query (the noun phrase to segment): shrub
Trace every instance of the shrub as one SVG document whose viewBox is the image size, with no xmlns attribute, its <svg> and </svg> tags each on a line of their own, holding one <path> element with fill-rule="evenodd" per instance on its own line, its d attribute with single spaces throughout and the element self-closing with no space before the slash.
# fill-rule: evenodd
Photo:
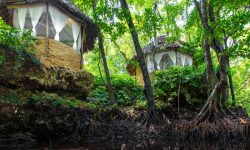
<svg viewBox="0 0 250 150">
<path fill-rule="evenodd" d="M 115 95 L 116 103 L 120 106 L 128 106 L 133 104 L 137 101 L 135 100 L 141 100 L 145 99 L 143 93 L 143 89 L 137 82 L 134 78 L 128 75 L 124 74 L 122 75 L 112 75 L 111 78 L 113 89 L 115 91 Z M 93 98 L 95 99 L 95 103 L 99 105 L 106 105 L 109 103 L 109 99 L 108 94 L 106 90 L 105 84 L 106 80 L 98 76 L 97 75 L 94 79 L 94 84 L 93 88 L 88 96 L 88 97 Z"/>
<path fill-rule="evenodd" d="M 250 59 L 238 59 L 237 63 L 231 63 L 233 64 L 231 68 L 230 73 L 232 74 L 233 82 L 235 90 L 236 105 L 240 106 L 246 109 L 247 110 L 249 115 L 250 115 L 250 78 Z M 232 98 L 230 93 L 229 98 L 230 98 L 230 102 L 232 102 Z"/>
<path fill-rule="evenodd" d="M 32 31 L 26 29 L 22 30 L 14 28 L 6 24 L 0 17 L 0 45 L 8 47 L 10 49 L 17 51 L 20 55 L 21 57 L 23 54 L 23 52 L 25 52 L 29 54 L 33 54 L 34 52 L 34 45 L 37 44 L 38 44 L 38 39 L 33 36 L 32 35 Z M 0 63 L 2 59 L 3 61 L 3 58 L 0 58 Z"/>
<path fill-rule="evenodd" d="M 177 99 L 179 86 L 180 84 L 180 95 L 182 96 L 182 100 L 183 100 L 183 96 L 187 102 L 191 104 L 199 103 L 203 103 L 202 99 L 205 99 L 207 95 L 206 94 L 206 89 L 205 84 L 202 83 L 204 79 L 203 80 L 203 76 L 205 72 L 205 66 L 201 66 L 200 68 L 196 69 L 190 66 L 186 67 L 172 66 L 166 70 L 157 71 L 153 76 L 154 95 L 156 100 L 157 101 L 161 101 L 167 104 L 172 103 Z"/>
</svg>

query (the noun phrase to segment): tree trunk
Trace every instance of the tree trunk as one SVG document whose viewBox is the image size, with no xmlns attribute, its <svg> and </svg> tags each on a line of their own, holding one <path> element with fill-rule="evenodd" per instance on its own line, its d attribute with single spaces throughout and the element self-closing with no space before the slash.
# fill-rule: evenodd
<svg viewBox="0 0 250 150">
<path fill-rule="evenodd" d="M 207 0 L 202 0 L 199 2 L 196 0 L 194 0 L 194 3 L 198 12 L 203 28 L 205 32 L 205 42 L 204 46 L 205 52 L 205 58 L 207 66 L 207 78 L 211 89 L 212 89 L 209 97 L 208 98 L 207 102 L 195 120 L 199 123 L 207 120 L 210 121 L 214 122 L 218 120 L 218 119 L 222 119 L 227 116 L 225 115 L 231 114 L 233 115 L 226 106 L 225 104 L 228 100 L 228 90 L 227 71 L 228 67 L 227 66 L 227 58 L 225 54 L 224 53 L 219 41 L 215 37 L 213 29 L 209 26 L 209 22 L 211 22 L 215 23 L 215 18 L 213 10 L 213 5 L 212 7 L 213 1 L 211 0 L 208 7 L 207 2 Z M 213 67 L 212 60 L 210 51 L 210 47 L 212 47 L 215 51 L 219 62 L 220 70 L 220 76 L 219 80 L 216 76 Z M 212 36 L 209 39 L 208 35 Z M 207 10 L 209 7 L 209 11 Z M 210 41 L 208 40 L 211 39 Z"/>
<path fill-rule="evenodd" d="M 225 51 L 225 47 L 224 49 L 222 45 L 221 46 L 220 40 L 217 39 L 215 35 L 214 31 L 215 30 L 210 27 L 210 33 L 212 36 L 211 43 L 211 47 L 215 50 L 218 60 L 219 58 L 220 72 L 220 78 L 221 96 L 221 101 L 224 105 L 227 101 L 228 103 L 228 86 L 227 73 L 228 69 L 227 64 L 227 57 L 225 53 L 222 51 Z M 213 3 L 215 1 L 211 0 L 208 7 L 209 11 L 209 16 L 210 22 L 214 23 L 215 25 L 216 21 L 214 14 Z M 202 0 L 204 1 L 205 4 L 206 2 L 206 0 Z"/>
<path fill-rule="evenodd" d="M 235 96 L 233 82 L 232 75 L 230 71 L 230 66 L 229 57 L 227 57 L 227 66 L 229 71 L 228 74 L 229 85 L 232 99 L 232 106 L 235 107 L 236 105 Z M 225 31 L 224 33 L 224 43 L 225 49 L 228 49 L 228 44 L 227 46 L 228 38 L 225 34 Z"/>
<path fill-rule="evenodd" d="M 211 54 L 210 47 L 208 40 L 206 39 L 204 43 L 205 56 L 206 66 L 207 66 L 206 68 L 207 80 L 209 84 L 211 90 L 212 89 L 213 89 L 218 81 L 218 80 L 215 73 L 213 66 Z"/>
<path fill-rule="evenodd" d="M 101 55 L 102 59 L 105 72 L 107 83 L 107 85 L 106 85 L 109 96 L 110 102 L 111 104 L 115 103 L 115 97 L 114 92 L 112 87 L 110 75 L 108 67 L 106 60 L 104 48 L 103 43 L 103 38 L 100 32 L 100 30 L 98 27 L 98 42 Z"/>
<path fill-rule="evenodd" d="M 107 82 L 106 85 L 107 90 L 109 95 L 109 99 L 111 104 L 115 103 L 115 96 L 114 91 L 112 87 L 110 75 L 106 59 L 104 48 L 103 41 L 103 37 L 101 33 L 99 26 L 98 29 L 98 43 L 102 59 L 105 72 Z M 92 5 L 93 11 L 95 10 L 96 6 L 96 1 L 94 0 L 92 0 Z"/>
<path fill-rule="evenodd" d="M 234 91 L 234 87 L 233 82 L 232 75 L 229 71 L 228 75 L 230 90 L 232 98 L 232 106 L 235 107 L 236 105 L 235 95 Z M 230 70 L 230 67 L 229 60 L 227 66 L 228 64 L 228 70 Z"/>
<path fill-rule="evenodd" d="M 152 123 L 156 123 L 155 108 L 155 106 L 153 94 L 153 88 L 152 88 L 150 79 L 149 75 L 142 50 L 140 45 L 137 32 L 134 26 L 130 11 L 126 0 L 120 0 L 121 6 L 125 12 L 124 14 L 126 18 L 126 21 L 129 27 L 133 41 L 134 45 L 137 55 L 138 61 L 139 59 L 139 64 L 141 68 L 144 81 L 144 93 L 148 101 L 148 115 L 145 120 L 145 122 L 147 125 L 147 126 Z"/>
</svg>

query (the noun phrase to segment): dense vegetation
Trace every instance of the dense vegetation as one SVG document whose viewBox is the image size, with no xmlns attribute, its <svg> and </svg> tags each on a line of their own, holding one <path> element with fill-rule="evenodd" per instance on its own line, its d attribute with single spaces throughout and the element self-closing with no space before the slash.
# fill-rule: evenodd
<svg viewBox="0 0 250 150">
<path fill-rule="evenodd" d="M 193 2 L 188 0 L 178 1 L 141 1 L 128 1 L 132 12 L 132 17 L 139 35 L 139 39 L 142 47 L 145 45 L 156 36 L 161 35 L 168 35 L 167 41 L 169 42 L 179 40 L 183 40 L 187 42 L 188 46 L 182 50 L 193 54 L 195 60 L 194 65 L 195 70 L 205 73 L 205 64 L 203 44 L 205 36 L 208 35 L 202 27 L 201 20 Z M 220 43 L 224 43 L 226 48 L 225 52 L 229 58 L 231 68 L 227 69 L 233 79 L 233 83 L 235 88 L 236 105 L 245 107 L 249 111 L 249 81 L 247 78 L 249 75 L 248 63 L 249 65 L 249 27 L 248 23 L 249 13 L 246 2 L 238 1 L 231 2 L 222 0 L 223 1 L 214 2 L 213 6 L 217 14 L 221 16 L 215 25 L 210 21 L 211 26 L 214 26 L 215 35 L 210 35 L 218 37 Z M 92 11 L 92 2 L 95 2 L 90 0 L 74 0 L 75 4 L 86 13 L 92 16 L 102 31 L 104 38 L 104 46 L 106 50 L 106 56 L 110 74 L 127 74 L 126 66 L 135 54 L 134 48 L 132 44 L 132 39 L 129 33 L 129 28 L 127 27 L 125 17 L 122 10 L 118 8 L 120 7 L 119 1 L 100 1 L 96 2 L 96 10 Z M 104 75 L 101 58 L 98 49 L 85 55 L 86 61 L 85 68 L 97 76 Z M 175 79 L 168 79 L 172 88 L 168 88 L 160 89 L 154 88 L 155 92 L 158 93 L 164 91 L 167 93 L 177 94 L 178 88 Z M 216 71 L 219 72 L 219 65 L 216 61 L 217 57 L 214 51 L 212 51 L 213 64 Z M 192 78 L 190 74 L 185 74 L 188 76 L 181 76 L 185 79 Z M 232 98 L 229 93 L 229 106 L 232 102 Z M 155 73 L 159 75 L 162 73 Z"/>
<path fill-rule="evenodd" d="M 104 1 L 97 2 L 96 8 L 94 12 L 92 10 L 92 1 L 80 1 L 74 0 L 75 4 L 94 18 L 104 34 L 104 43 L 106 51 L 106 56 L 110 72 L 112 76 L 112 80 L 115 89 L 117 102 L 122 105 L 129 105 L 134 104 L 136 100 L 140 100 L 145 99 L 142 93 L 142 89 L 134 79 L 128 76 L 126 66 L 135 53 L 131 44 L 131 38 L 127 32 L 128 30 L 122 16 L 122 12 L 119 9 L 119 3 L 113 2 L 108 3 Z M 168 42 L 180 39 L 184 39 L 192 46 L 184 50 L 194 54 L 195 64 L 194 69 L 204 73 L 204 62 L 201 44 L 203 30 L 201 30 L 196 10 L 191 8 L 191 3 L 187 1 L 176 2 L 159 2 L 149 1 L 145 3 L 142 0 L 137 2 L 131 2 L 130 5 L 136 8 L 133 13 L 133 17 L 140 36 L 140 41 L 144 46 L 154 35 L 148 31 L 155 30 L 157 35 L 169 34 Z M 228 53 L 233 60 L 229 62 L 231 67 L 229 71 L 233 78 L 235 88 L 236 100 L 236 104 L 246 108 L 250 112 L 249 99 L 249 59 L 248 61 L 249 53 L 248 48 L 249 36 L 247 36 L 249 32 L 248 26 L 246 26 L 249 15 L 248 10 L 244 8 L 244 2 L 237 3 L 227 3 L 222 13 L 227 13 L 230 11 L 235 12 L 232 16 L 230 13 L 228 18 L 224 17 L 218 26 L 218 30 L 222 29 L 228 32 L 232 32 L 237 30 L 237 32 L 229 35 L 227 39 L 234 39 L 239 41 L 228 49 Z M 168 69 L 170 70 L 157 72 L 154 78 L 154 87 L 156 98 L 161 97 L 165 98 L 171 95 L 176 95 L 178 91 L 177 82 L 181 82 L 181 84 L 186 84 L 190 78 L 192 86 L 199 87 L 198 79 L 205 75 L 194 71 L 197 74 L 184 73 L 176 73 L 176 69 Z M 37 41 L 31 34 L 29 30 L 22 31 L 9 27 L 2 19 L 0 22 L 0 41 L 1 45 L 9 47 L 22 53 L 22 51 L 33 53 L 33 46 Z M 93 90 L 90 94 L 90 97 L 94 97 L 99 101 L 107 102 L 108 96 L 105 90 L 105 78 L 98 47 L 92 52 L 85 54 L 86 61 L 85 68 L 96 75 Z M 161 80 L 162 75 L 171 73 L 165 81 L 158 82 L 157 77 Z M 180 24 L 180 16 L 184 16 L 185 23 Z M 3 63 L 5 59 L 3 55 L 0 55 L 0 62 Z M 154 12 L 153 6 L 157 5 L 156 12 Z M 161 83 L 165 82 L 166 86 L 162 88 Z M 243 7 L 243 8 L 237 11 L 236 7 Z M 191 70 L 184 68 L 184 72 Z M 164 17 L 167 13 L 169 17 Z M 102 18 L 97 18 L 97 16 L 102 16 Z M 212 59 L 216 59 L 215 54 Z M 241 17 L 240 21 L 237 17 Z M 175 75 L 172 78 L 171 74 Z M 114 21 L 114 17 L 117 19 Z M 149 20 L 146 18 L 152 18 Z M 217 64 L 215 63 L 215 69 Z"/>
<path fill-rule="evenodd" d="M 204 76 L 204 67 L 203 50 L 201 46 L 204 31 L 201 29 L 200 22 L 197 17 L 197 13 L 195 9 L 191 9 L 192 3 L 187 1 L 176 2 L 159 2 L 149 1 L 145 3 L 140 1 L 130 3 L 135 9 L 132 15 L 136 23 L 136 27 L 139 32 L 140 37 L 140 42 L 144 45 L 152 38 L 154 37 L 153 33 L 148 31 L 155 30 L 155 35 L 169 34 L 168 42 L 180 39 L 184 39 L 192 46 L 184 50 L 194 54 L 195 63 L 194 69 L 199 71 L 194 71 L 184 68 L 179 73 L 177 68 L 157 72 L 152 79 L 154 83 L 154 88 L 156 99 L 165 99 L 172 96 L 176 96 L 178 91 L 178 81 L 182 87 L 182 84 L 189 84 L 196 88 L 200 86 L 198 79 Z M 96 8 L 94 12 L 92 10 L 92 1 L 80 1 L 74 0 L 75 4 L 79 6 L 82 10 L 92 16 L 104 34 L 104 43 L 106 51 L 106 56 L 110 72 L 112 76 L 112 81 L 115 90 L 115 94 L 118 105 L 126 106 L 135 104 L 137 100 L 146 100 L 142 93 L 142 88 L 133 78 L 128 76 L 126 66 L 135 53 L 131 44 L 131 38 L 128 33 L 128 29 L 124 21 L 122 13 L 119 9 L 119 3 L 102 1 L 96 3 Z M 227 53 L 231 58 L 230 64 L 231 68 L 227 71 L 232 75 L 235 87 L 236 104 L 246 108 L 250 112 L 249 99 L 249 54 L 248 48 L 249 36 L 249 27 L 245 25 L 248 23 L 247 19 L 249 16 L 248 9 L 244 7 L 244 2 L 227 3 L 223 12 L 230 16 L 222 18 L 216 28 L 218 31 L 218 36 L 220 36 L 219 30 L 222 30 L 229 33 L 234 31 L 238 32 L 230 34 L 225 38 L 237 40 L 237 44 L 232 45 L 228 48 Z M 29 30 L 22 31 L 9 27 L 2 19 L 0 22 L 0 44 L 8 47 L 21 53 L 25 51 L 29 53 L 33 53 L 33 46 L 37 41 L 31 34 Z M 108 96 L 105 89 L 105 78 L 101 60 L 98 48 L 93 51 L 85 55 L 86 61 L 85 68 L 95 75 L 94 86 L 89 96 L 94 98 L 98 101 L 108 104 Z M 184 16 L 185 24 L 180 24 L 180 16 Z M 0 63 L 3 63 L 5 59 L 3 55 L 0 55 Z M 166 80 L 161 80 L 166 73 Z M 154 12 L 153 5 L 158 9 Z M 215 61 L 216 57 L 213 53 L 213 58 Z M 214 63 L 215 68 L 218 68 L 216 63 Z M 243 9 L 236 9 L 241 6 Z M 229 13 L 234 11 L 234 15 Z M 169 17 L 164 17 L 167 13 Z M 97 16 L 103 16 L 98 19 Z"/>
<path fill-rule="evenodd" d="M 57 123 L 65 127 L 70 126 L 79 141 L 88 133 L 93 136 L 105 135 L 107 125 L 112 134 L 121 131 L 125 132 L 129 127 L 151 136 L 152 127 L 145 131 L 137 123 L 148 126 L 161 124 L 157 130 L 161 133 L 183 138 L 193 138 L 206 139 L 213 135 L 213 140 L 235 137 L 244 137 L 249 127 L 249 119 L 242 107 L 250 114 L 250 32 L 249 21 L 250 15 L 249 2 L 240 0 L 199 0 L 168 0 L 164 1 L 152 0 L 97 0 L 72 0 L 84 12 L 92 17 L 98 28 L 99 35 L 94 50 L 84 54 L 84 69 L 93 74 L 93 85 L 85 98 L 81 98 L 56 93 L 41 90 L 29 91 L 27 93 L 13 89 L 0 97 L 1 104 L 12 105 L 25 112 L 26 107 L 38 106 L 39 115 L 38 122 L 44 125 L 45 131 L 56 129 Z M 167 35 L 166 42 L 184 41 L 186 45 L 179 51 L 191 53 L 194 59 L 192 66 L 172 66 L 165 70 L 158 70 L 152 73 L 148 73 L 141 50 L 149 42 L 161 35 Z M 17 52 L 21 60 L 26 53 L 34 62 L 34 45 L 39 43 L 29 30 L 21 30 L 10 27 L 0 17 L 0 48 L 5 46 L 8 50 Z M 130 64 L 141 67 L 145 85 L 141 84 L 134 76 L 130 76 L 126 68 Z M 55 124 L 46 117 L 44 122 L 42 114 L 47 109 L 52 112 L 54 120 L 59 120 Z M 0 67 L 6 60 L 4 54 L 0 53 Z M 29 112 L 26 119 L 23 114 L 25 122 L 36 115 Z M 56 111 L 61 111 L 61 117 L 56 115 Z M 87 116 L 83 120 L 79 114 Z M 69 119 L 63 117 L 68 113 Z M 242 125 L 246 126 L 242 132 Z M 66 134 L 60 130 L 58 133 Z M 13 114 L 12 118 L 18 118 Z M 135 130 L 129 133 L 137 133 Z M 76 122 L 72 123 L 70 118 Z M 137 54 L 138 59 L 134 60 Z"/>
</svg>

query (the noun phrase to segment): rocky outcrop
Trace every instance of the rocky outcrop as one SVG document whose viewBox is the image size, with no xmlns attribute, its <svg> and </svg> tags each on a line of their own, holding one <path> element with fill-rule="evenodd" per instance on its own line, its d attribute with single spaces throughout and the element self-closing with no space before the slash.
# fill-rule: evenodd
<svg viewBox="0 0 250 150">
<path fill-rule="evenodd" d="M 68 69 L 55 67 L 46 67 L 42 64 L 32 55 L 23 52 L 18 54 L 18 52 L 13 50 L 9 50 L 6 48 L 0 46 L 0 53 L 4 55 L 5 59 L 4 63 L 0 65 L 0 86 L 4 86 L 13 89 L 24 88 L 31 91 L 45 91 L 49 93 L 56 93 L 61 96 L 67 96 L 82 99 L 86 98 L 89 91 L 92 86 L 92 81 L 93 75 L 85 71 L 72 71 Z"/>
</svg>

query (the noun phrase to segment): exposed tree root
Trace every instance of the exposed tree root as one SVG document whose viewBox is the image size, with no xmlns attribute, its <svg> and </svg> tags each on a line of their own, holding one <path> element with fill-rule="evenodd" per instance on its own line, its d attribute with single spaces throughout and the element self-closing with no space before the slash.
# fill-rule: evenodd
<svg viewBox="0 0 250 150">
<path fill-rule="evenodd" d="M 153 111 L 149 112 L 148 112 L 146 117 L 145 117 L 141 123 L 144 127 L 149 128 L 154 126 L 165 125 L 169 125 L 171 122 L 165 114 L 161 111 L 157 112 L 157 113 Z"/>
<path fill-rule="evenodd" d="M 194 120 L 195 124 L 197 125 L 203 122 L 207 122 L 206 121 L 211 123 L 214 122 L 221 121 L 225 118 L 231 119 L 235 119 L 236 117 L 236 115 L 230 110 L 225 106 L 223 106 L 220 100 L 221 98 L 220 87 L 220 83 L 217 83 L 215 86 L 215 87 L 209 97 L 206 104 L 204 106 L 197 117 Z"/>
<path fill-rule="evenodd" d="M 152 124 L 153 126 L 156 125 L 160 123 L 160 119 L 156 116 L 155 111 L 149 111 L 147 114 L 147 115 L 141 123 L 142 124 L 146 127 L 149 128 Z"/>
</svg>

